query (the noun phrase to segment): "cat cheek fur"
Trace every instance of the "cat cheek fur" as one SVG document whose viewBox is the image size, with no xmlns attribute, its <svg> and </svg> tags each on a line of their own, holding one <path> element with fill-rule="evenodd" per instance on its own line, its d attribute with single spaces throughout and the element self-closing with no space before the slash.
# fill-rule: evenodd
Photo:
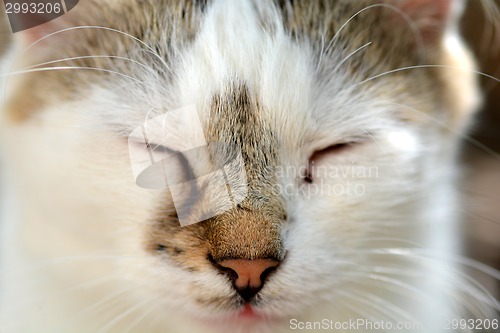
<svg viewBox="0 0 500 333">
<path fill-rule="evenodd" d="M 5 272 L 34 271 L 30 274 L 5 276 L 1 304 L 22 304 L 2 309 L 0 320 L 13 332 L 53 331 L 110 332 L 208 331 L 206 321 L 221 318 L 214 331 L 238 331 L 242 327 L 224 325 L 243 305 L 227 276 L 212 264 L 228 258 L 281 260 L 255 300 L 254 308 L 270 320 L 256 325 L 255 330 L 288 331 L 288 319 L 345 321 L 364 315 L 382 320 L 396 316 L 433 323 L 452 312 L 453 295 L 460 298 L 461 281 L 453 275 L 456 267 L 443 259 L 422 262 L 422 252 L 411 252 L 415 243 L 439 258 L 457 252 L 456 195 L 453 186 L 458 139 L 454 132 L 465 130 L 479 102 L 473 61 L 455 30 L 463 1 L 388 0 L 363 12 L 374 1 L 279 1 L 268 3 L 247 0 L 142 2 L 142 6 L 127 0 L 105 3 L 82 1 L 64 20 L 63 25 L 101 25 L 117 30 L 78 29 L 39 45 L 42 51 L 23 55 L 23 65 L 79 56 L 111 55 L 122 58 L 89 57 L 64 61 L 64 66 L 76 66 L 87 70 L 51 70 L 23 75 L 8 89 L 1 140 L 8 173 L 20 203 L 15 219 L 6 220 L 5 227 Z M 208 141 L 235 143 L 242 149 L 250 194 L 237 208 L 198 224 L 180 227 L 170 192 L 141 189 L 133 180 L 125 137 L 145 120 L 186 105 L 196 106 Z M 313 151 L 349 138 L 354 131 L 368 139 L 343 157 L 329 156 L 323 163 L 334 166 L 344 157 L 345 175 L 326 179 L 322 190 L 300 183 L 295 173 L 278 177 L 272 170 L 281 166 L 300 169 Z M 419 69 L 376 76 L 416 64 L 444 64 L 452 67 Z M 361 177 L 349 170 L 355 165 L 375 167 L 369 176 Z M 347 183 L 362 185 L 363 195 L 349 195 Z M 446 132 L 429 117 L 441 118 L 450 130 Z M 275 188 L 292 189 L 293 193 L 275 192 Z M 145 45 L 115 30 L 140 38 Z M 356 13 L 356 19 L 338 29 Z M 20 320 L 29 313 L 30 321 Z"/>
</svg>

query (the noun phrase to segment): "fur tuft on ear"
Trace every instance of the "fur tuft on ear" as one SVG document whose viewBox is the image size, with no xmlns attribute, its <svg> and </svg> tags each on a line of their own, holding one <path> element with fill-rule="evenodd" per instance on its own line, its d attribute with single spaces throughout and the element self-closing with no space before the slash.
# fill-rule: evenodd
<svg viewBox="0 0 500 333">
<path fill-rule="evenodd" d="M 395 6 L 403 12 L 409 17 L 420 34 L 423 40 L 426 45 L 433 44 L 441 40 L 441 38 L 447 30 L 454 29 L 458 26 L 458 22 L 463 10 L 465 2 L 464 0 L 387 0 L 390 4 Z M 399 14 L 391 13 L 391 21 L 398 25 L 407 24 Z"/>
</svg>

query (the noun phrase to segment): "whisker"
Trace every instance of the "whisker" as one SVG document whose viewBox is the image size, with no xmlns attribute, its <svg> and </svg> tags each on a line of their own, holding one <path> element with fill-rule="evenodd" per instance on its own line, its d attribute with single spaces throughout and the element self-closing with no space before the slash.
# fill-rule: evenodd
<svg viewBox="0 0 500 333">
<path fill-rule="evenodd" d="M 319 54 L 319 58 L 318 63 L 316 69 L 316 73 L 318 72 L 321 65 L 322 60 L 323 58 L 325 46 L 325 37 L 322 33 L 321 38 L 321 50 Z"/>
<path fill-rule="evenodd" d="M 334 71 L 335 71 L 339 68 L 348 60 L 357 53 L 364 49 L 372 44 L 372 42 L 368 42 L 355 50 L 348 55 L 336 66 Z"/>
<path fill-rule="evenodd" d="M 354 251 L 372 254 L 403 256 L 419 258 L 425 258 L 437 260 L 444 260 L 457 263 L 477 270 L 493 278 L 500 281 L 500 271 L 494 268 L 475 260 L 469 258 L 458 256 L 452 256 L 434 253 L 425 249 L 417 248 L 386 248 L 382 249 L 358 249 Z"/>
<path fill-rule="evenodd" d="M 417 301 L 422 302 L 428 302 L 433 300 L 433 296 L 425 293 L 424 291 L 419 289 L 415 286 L 404 281 L 400 280 L 396 278 L 383 275 L 368 271 L 360 271 L 356 272 L 345 272 L 341 275 L 352 279 L 359 279 L 363 281 L 356 281 L 356 283 L 361 283 L 365 286 L 368 282 L 374 284 L 378 287 L 388 289 L 382 285 L 379 285 L 379 282 L 384 282 L 392 286 L 396 286 L 401 289 L 391 289 L 391 291 L 395 293 L 403 296 L 408 298 L 412 298 Z"/>
<path fill-rule="evenodd" d="M 452 270 L 450 273 L 454 275 L 458 275 L 461 279 L 456 280 L 459 285 L 457 285 L 458 290 L 465 292 L 480 302 L 496 309 L 500 311 L 500 307 L 497 301 L 492 294 L 477 281 L 459 270 Z M 372 267 L 369 267 L 371 271 L 377 274 L 381 273 L 384 274 L 389 274 L 398 276 L 413 277 L 420 277 L 422 272 L 420 270 L 410 271 L 406 268 L 403 272 L 399 267 L 376 266 Z M 448 282 L 449 276 L 443 276 L 441 281 L 444 285 Z M 437 279 L 437 276 L 432 277 Z"/>
<path fill-rule="evenodd" d="M 466 70 L 493 80 L 500 83 L 500 79 L 486 73 L 475 70 L 461 68 L 463 67 L 448 65 L 428 64 L 426 65 L 420 65 L 408 66 L 395 69 L 384 72 L 371 77 L 353 85 L 355 87 L 361 85 L 378 78 L 391 74 L 412 69 L 418 69 L 439 68 L 444 68 L 462 70 Z"/>
<path fill-rule="evenodd" d="M 70 325 L 78 319 L 82 318 L 86 315 L 94 311 L 107 304 L 119 301 L 121 296 L 122 298 L 125 294 L 134 289 L 135 288 L 128 288 L 116 291 L 102 298 L 98 301 L 86 307 L 68 319 L 63 322 L 60 327 L 62 331 L 70 327 Z"/>
<path fill-rule="evenodd" d="M 23 50 L 23 53 L 27 52 L 30 49 L 37 44 L 46 39 L 59 34 L 70 31 L 82 29 L 96 29 L 108 31 L 120 34 L 130 38 L 146 47 L 149 53 L 156 57 L 165 67 L 168 71 L 172 72 L 169 66 L 166 62 L 152 47 L 148 45 L 143 41 L 138 38 L 127 33 L 119 30 L 107 27 L 99 26 L 76 26 L 78 27 L 65 28 L 49 34 L 38 39 L 31 44 Z"/>
<path fill-rule="evenodd" d="M 402 244 L 415 246 L 417 248 L 424 248 L 424 245 L 416 242 L 415 241 L 402 238 L 390 237 L 371 237 L 364 240 L 363 239 L 363 243 L 380 242 L 385 242 L 383 243 L 392 242 L 402 243 Z"/>
<path fill-rule="evenodd" d="M 353 291 L 347 292 L 343 290 L 338 290 L 336 293 L 345 296 L 357 296 L 356 300 L 361 303 L 367 305 L 380 312 L 392 320 L 396 322 L 401 320 L 402 318 L 408 321 L 413 321 L 415 318 L 410 317 L 405 311 L 403 311 L 391 303 L 378 296 L 371 294 L 365 292 L 363 293 L 357 291 Z M 386 312 L 381 310 L 381 309 L 390 310 Z"/>
<path fill-rule="evenodd" d="M 127 333 L 131 332 L 134 328 L 142 322 L 156 310 L 160 304 L 162 303 L 158 301 L 156 302 L 152 302 L 151 306 L 144 311 L 142 315 L 138 316 L 136 320 L 132 322 L 126 330 L 121 333 Z"/>
<path fill-rule="evenodd" d="M 95 333 L 104 333 L 131 314 L 132 313 L 137 310 L 144 305 L 150 302 L 149 298 L 144 300 L 136 304 L 135 306 L 131 307 L 117 316 L 102 327 Z"/>
<path fill-rule="evenodd" d="M 500 227 L 500 221 L 496 220 L 493 219 L 488 217 L 483 214 L 480 214 L 476 212 L 473 213 L 466 210 L 467 209 L 462 209 L 462 212 L 468 216 L 474 218 L 480 218 L 480 219 L 488 222 L 491 223 L 496 226 Z"/>
<path fill-rule="evenodd" d="M 392 278 L 388 278 L 385 276 L 378 274 L 369 274 L 368 277 L 373 279 L 378 282 L 382 281 L 399 287 L 410 291 L 416 289 L 408 284 L 401 281 L 397 279 Z M 452 297 L 458 300 L 463 306 L 465 308 L 472 312 L 475 312 L 471 308 L 469 301 L 463 297 L 459 297 L 450 291 L 445 288 L 443 290 L 447 295 Z M 420 301 L 425 302 L 424 304 L 434 304 L 435 300 L 434 299 L 435 295 L 433 294 L 426 293 L 417 289 L 420 296 L 423 297 Z M 460 317 L 460 315 L 454 311 L 446 315 L 451 315 Z M 387 289 L 394 292 L 394 290 L 386 288 Z M 448 309 L 447 312 L 452 311 Z"/>
<path fill-rule="evenodd" d="M 110 55 L 94 55 L 90 56 L 85 56 L 71 57 L 54 60 L 45 62 L 30 66 L 24 68 L 23 70 L 26 70 L 34 68 L 41 66 L 44 66 L 60 62 L 76 60 L 91 59 L 114 59 L 125 60 L 133 63 L 140 66 L 145 69 L 147 70 L 151 69 L 150 67 L 136 60 L 126 57 Z"/>
<path fill-rule="evenodd" d="M 91 67 L 67 66 L 61 66 L 57 67 L 38 68 L 26 70 L 15 71 L 5 74 L 0 74 L 0 77 L 9 77 L 14 75 L 18 75 L 31 73 L 38 72 L 42 72 L 54 70 L 93 70 L 108 73 L 115 74 L 126 78 L 134 81 L 138 83 L 145 84 L 144 82 L 137 79 L 131 76 L 118 72 L 111 70 L 101 68 Z"/>
<path fill-rule="evenodd" d="M 363 286 L 376 283 L 376 286 L 393 293 L 406 297 L 411 297 L 420 302 L 424 302 L 424 304 L 435 304 L 435 294 L 425 293 L 402 281 L 379 274 L 357 274 L 346 274 L 349 276 L 353 276 L 359 278 L 366 278 L 362 281 Z M 449 309 L 448 308 L 447 313 L 443 313 L 447 318 L 463 318 L 467 314 L 463 312 L 464 309 L 469 311 L 475 318 L 494 318 L 496 317 L 493 311 L 485 306 L 492 306 L 489 302 L 473 304 L 472 299 L 456 293 L 457 292 L 465 292 L 472 296 L 477 300 L 483 301 L 480 296 L 479 299 L 474 291 L 460 289 L 452 289 L 448 290 L 445 286 L 444 290 L 451 301 L 452 299 L 462 305 L 462 310 L 459 314 L 457 310 Z M 448 281 L 443 281 L 443 285 L 447 285 Z M 397 269 L 393 273 L 398 274 Z M 417 299 L 415 292 L 419 295 Z M 456 287 L 464 287 L 460 285 Z M 392 288 L 395 286 L 399 288 Z"/>
<path fill-rule="evenodd" d="M 358 304 L 350 304 L 359 310 L 361 304 L 362 305 L 367 306 L 371 311 L 365 311 L 364 317 L 369 320 L 375 322 L 379 321 L 381 319 L 377 316 L 373 314 L 379 312 L 382 315 L 392 319 L 392 316 L 387 311 L 381 310 L 383 309 L 371 303 L 365 299 L 365 296 L 355 295 L 353 293 L 340 290 L 335 292 L 345 299 L 346 298 L 352 300 Z M 344 303 L 347 304 L 347 302 Z"/>
<path fill-rule="evenodd" d="M 460 287 L 467 288 L 467 290 L 463 290 L 471 296 L 475 298 L 482 303 L 487 305 L 499 311 L 500 311 L 500 304 L 492 294 L 479 282 L 475 279 L 465 273 L 458 271 L 459 272 L 454 272 L 464 279 L 473 285 L 468 287 L 465 283 Z M 470 288 L 474 286 L 476 288 Z"/>
<path fill-rule="evenodd" d="M 401 16 L 405 20 L 409 27 L 412 31 L 416 40 L 418 50 L 424 50 L 423 45 L 424 45 L 422 37 L 415 23 L 408 14 L 407 14 L 402 10 L 395 6 L 388 4 L 373 4 L 362 9 L 357 12 L 348 19 L 339 29 L 332 38 L 325 50 L 326 54 L 329 50 L 329 49 L 334 47 L 337 39 L 344 28 L 355 18 L 362 13 L 368 10 L 379 7 L 386 8 L 392 10 Z"/>
</svg>

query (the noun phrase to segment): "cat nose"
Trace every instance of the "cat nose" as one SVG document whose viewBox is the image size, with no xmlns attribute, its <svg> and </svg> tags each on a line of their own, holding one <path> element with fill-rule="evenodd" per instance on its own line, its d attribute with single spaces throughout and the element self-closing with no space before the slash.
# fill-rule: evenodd
<svg viewBox="0 0 500 333">
<path fill-rule="evenodd" d="M 224 271 L 232 279 L 234 288 L 246 302 L 250 301 L 261 289 L 268 275 L 277 268 L 280 263 L 280 261 L 272 259 L 256 259 L 252 260 L 242 259 L 227 259 L 217 262 L 216 264 L 220 270 Z"/>
</svg>

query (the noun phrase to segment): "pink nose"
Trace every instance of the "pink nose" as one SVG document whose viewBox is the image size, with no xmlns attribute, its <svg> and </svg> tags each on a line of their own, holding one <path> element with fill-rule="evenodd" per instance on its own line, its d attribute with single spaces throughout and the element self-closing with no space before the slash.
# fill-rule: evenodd
<svg viewBox="0 0 500 333">
<path fill-rule="evenodd" d="M 279 261 L 268 259 L 256 259 L 252 260 L 242 259 L 227 259 L 216 263 L 225 270 L 228 270 L 229 275 L 233 277 L 233 284 L 235 288 L 245 301 L 249 301 L 254 296 L 255 296 L 262 287 L 268 274 L 275 269 L 280 263 Z"/>
</svg>

